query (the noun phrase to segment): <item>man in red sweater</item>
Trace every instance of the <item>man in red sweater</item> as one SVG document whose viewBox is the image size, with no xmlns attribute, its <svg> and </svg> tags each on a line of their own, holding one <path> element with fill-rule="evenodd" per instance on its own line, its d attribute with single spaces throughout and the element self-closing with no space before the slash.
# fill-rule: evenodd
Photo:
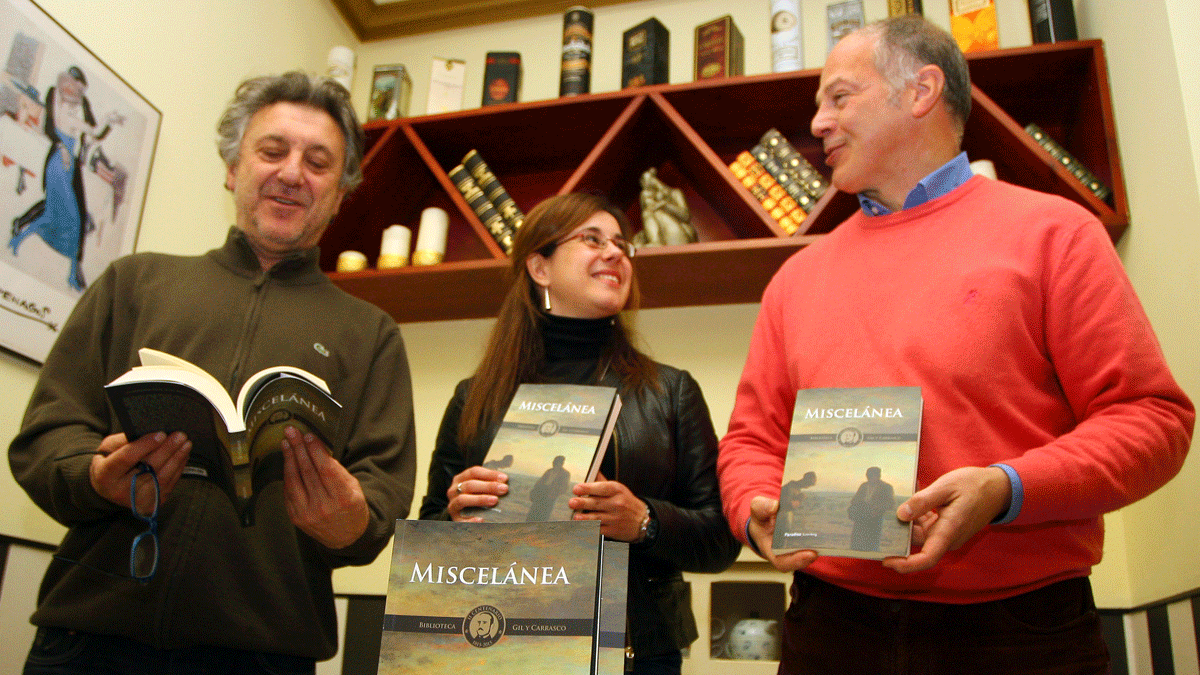
<svg viewBox="0 0 1200 675">
<path fill-rule="evenodd" d="M 972 673 L 1105 673 L 1109 661 L 1087 578 L 1102 554 L 1102 515 L 1148 495 L 1178 473 L 1190 445 L 1194 406 L 1172 378 L 1151 328 L 1103 228 L 1094 216 L 1073 202 L 971 174 L 961 140 L 971 101 L 966 62 L 951 35 L 912 15 L 871 25 L 844 38 L 829 55 L 822 73 L 811 131 L 822 140 L 835 187 L 858 195 L 863 208 L 826 237 L 788 260 L 766 289 L 718 466 L 726 514 L 736 533 L 781 571 L 794 571 L 780 673 Z M 771 545 L 795 393 L 805 387 L 920 386 L 924 401 L 917 492 L 895 512 L 900 520 L 913 522 L 913 554 L 882 561 L 820 556 L 809 550 L 774 556 Z"/>
</svg>

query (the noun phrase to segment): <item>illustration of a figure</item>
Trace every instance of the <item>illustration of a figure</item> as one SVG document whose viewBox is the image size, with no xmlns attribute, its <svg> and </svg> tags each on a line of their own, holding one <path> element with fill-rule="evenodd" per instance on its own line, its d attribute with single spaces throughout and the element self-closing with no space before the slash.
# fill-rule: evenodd
<svg viewBox="0 0 1200 675">
<path fill-rule="evenodd" d="M 781 492 L 778 527 L 787 532 L 799 532 L 804 531 L 803 507 L 805 497 L 803 490 L 816 484 L 817 477 L 814 471 L 808 471 L 798 480 L 791 481 L 784 485 Z"/>
<path fill-rule="evenodd" d="M 690 211 L 680 189 L 668 187 L 658 179 L 655 168 L 651 167 L 642 174 L 640 181 L 642 188 L 640 199 L 642 213 L 643 229 L 634 236 L 633 243 L 638 246 L 673 245 L 684 244 L 697 241 L 697 235 L 690 221 Z"/>
<path fill-rule="evenodd" d="M 44 199 L 33 205 L 26 213 L 14 219 L 9 246 L 15 256 L 23 240 L 32 234 L 40 236 L 49 246 L 69 259 L 72 267 L 67 281 L 73 289 L 82 290 L 86 285 L 81 269 L 84 239 L 91 228 L 83 188 L 83 164 L 89 140 L 101 140 L 108 134 L 112 125 L 122 123 L 123 119 L 116 113 L 110 114 L 103 128 L 98 130 L 89 102 L 86 96 L 87 82 L 82 69 L 72 66 L 58 76 L 57 85 L 47 90 L 44 119 L 44 129 L 51 142 L 43 173 Z"/>
<path fill-rule="evenodd" d="M 559 455 L 554 458 L 552 467 L 547 470 L 530 491 L 530 499 L 531 503 L 526 522 L 543 522 L 548 520 L 559 496 L 566 493 L 570 490 L 570 472 L 563 468 L 565 456 Z"/>
<path fill-rule="evenodd" d="M 489 612 L 484 611 L 476 614 L 472 621 L 471 634 L 478 639 L 484 639 L 494 637 L 497 629 L 495 616 Z"/>
<path fill-rule="evenodd" d="M 848 509 L 848 516 L 853 522 L 850 549 L 858 551 L 879 551 L 883 517 L 896 509 L 893 486 L 881 480 L 881 468 L 872 466 L 866 470 L 866 481 L 860 485 Z"/>
<path fill-rule="evenodd" d="M 501 458 L 494 460 L 484 462 L 483 467 L 490 469 L 501 469 L 511 467 L 513 463 L 514 459 L 512 454 L 506 454 Z"/>
</svg>

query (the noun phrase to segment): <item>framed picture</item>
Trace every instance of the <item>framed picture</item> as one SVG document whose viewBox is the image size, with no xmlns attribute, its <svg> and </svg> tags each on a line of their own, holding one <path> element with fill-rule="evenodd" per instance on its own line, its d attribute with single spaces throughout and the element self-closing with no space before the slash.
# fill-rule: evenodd
<svg viewBox="0 0 1200 675">
<path fill-rule="evenodd" d="M 42 362 L 82 292 L 114 259 L 134 250 L 162 114 L 31 0 L 0 0 L 0 58 L 4 59 L 0 87 L 0 241 L 0 347 L 38 362 Z"/>
<path fill-rule="evenodd" d="M 372 85 L 368 109 L 367 121 L 382 120 L 390 120 L 407 116 L 412 87 L 410 75 L 402 64 L 375 66 L 373 70 Z"/>
</svg>

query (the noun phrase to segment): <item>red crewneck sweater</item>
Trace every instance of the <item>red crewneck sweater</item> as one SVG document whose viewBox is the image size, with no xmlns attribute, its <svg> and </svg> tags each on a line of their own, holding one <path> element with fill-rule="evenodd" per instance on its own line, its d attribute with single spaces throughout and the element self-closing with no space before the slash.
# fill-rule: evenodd
<svg viewBox="0 0 1200 675">
<path fill-rule="evenodd" d="M 1024 505 L 1014 523 L 989 526 L 927 571 L 903 576 L 872 561 L 822 556 L 807 571 L 851 590 L 879 596 L 956 603 L 987 601 L 1019 594 L 1059 580 L 1086 575 L 1101 558 L 1103 535 L 1101 515 L 1145 497 L 1175 475 L 1185 459 L 1194 423 L 1194 407 L 1169 372 L 1156 338 L 1102 226 L 1088 211 L 1064 199 L 976 176 L 946 196 L 908 210 L 875 218 L 856 213 L 828 236 L 789 258 L 766 288 L 727 434 L 722 440 L 718 468 L 727 517 L 740 538 L 754 495 L 778 496 L 796 390 L 814 387 L 920 386 L 924 399 L 918 489 L 955 467 L 1007 463 L 1019 473 L 1024 487 Z"/>
</svg>

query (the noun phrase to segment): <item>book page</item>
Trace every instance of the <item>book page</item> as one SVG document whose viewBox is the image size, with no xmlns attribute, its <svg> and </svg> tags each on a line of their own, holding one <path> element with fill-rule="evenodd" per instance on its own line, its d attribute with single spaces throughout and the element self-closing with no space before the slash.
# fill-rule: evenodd
<svg viewBox="0 0 1200 675">
<path fill-rule="evenodd" d="M 218 382 L 212 375 L 203 369 L 187 360 L 165 352 L 151 348 L 144 347 L 138 350 L 141 366 L 177 367 L 210 377 L 214 382 Z"/>
<path fill-rule="evenodd" d="M 244 430 L 244 424 L 227 392 L 214 377 L 193 365 L 189 369 L 173 365 L 136 366 L 111 382 L 105 387 L 113 388 L 142 383 L 172 384 L 177 387 L 185 387 L 194 391 L 204 397 L 211 405 L 228 431 L 233 434 Z"/>
</svg>

